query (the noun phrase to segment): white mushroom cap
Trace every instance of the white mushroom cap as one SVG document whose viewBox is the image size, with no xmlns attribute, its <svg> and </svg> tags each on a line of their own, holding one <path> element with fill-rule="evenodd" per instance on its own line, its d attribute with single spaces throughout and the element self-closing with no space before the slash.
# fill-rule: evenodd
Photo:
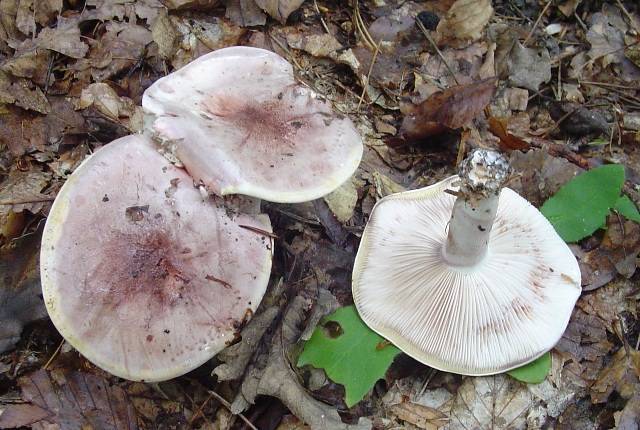
<svg viewBox="0 0 640 430">
<path fill-rule="evenodd" d="M 444 191 L 453 187 L 456 176 L 429 187 L 388 196 L 376 204 L 363 236 L 353 271 L 353 297 L 360 315 L 371 328 L 417 360 L 437 369 L 468 375 L 484 375 L 504 372 L 532 361 L 553 347 L 563 334 L 576 301 L 581 293 L 579 268 L 574 256 L 543 215 L 515 192 L 506 188 L 501 191 L 496 218 L 490 235 L 486 258 L 471 267 L 453 267 L 445 263 L 442 254 L 447 237 L 447 228 L 456 198 Z"/>
<path fill-rule="evenodd" d="M 147 118 L 147 128 L 163 147 L 182 163 L 192 176 L 218 195 L 243 194 L 277 202 L 298 202 L 316 199 L 336 189 L 352 175 L 361 160 L 363 146 L 357 130 L 347 117 L 333 113 L 329 103 L 320 100 L 313 91 L 296 83 L 291 65 L 275 53 L 261 49 L 248 47 L 231 47 L 212 52 L 199 58 L 181 69 L 157 81 L 145 91 L 142 102 Z"/>
<path fill-rule="evenodd" d="M 272 239 L 258 230 L 271 231 L 267 215 L 250 216 L 228 213 L 225 207 L 218 207 L 210 201 L 204 201 L 188 175 L 168 162 L 148 139 L 140 136 L 127 136 L 103 147 L 85 161 L 69 178 L 60 191 L 50 212 L 43 235 L 41 253 L 41 275 L 44 299 L 51 319 L 64 338 L 94 364 L 118 376 L 133 380 L 158 381 L 181 375 L 203 364 L 232 341 L 239 325 L 257 308 L 266 289 L 270 273 L 272 254 Z"/>
</svg>

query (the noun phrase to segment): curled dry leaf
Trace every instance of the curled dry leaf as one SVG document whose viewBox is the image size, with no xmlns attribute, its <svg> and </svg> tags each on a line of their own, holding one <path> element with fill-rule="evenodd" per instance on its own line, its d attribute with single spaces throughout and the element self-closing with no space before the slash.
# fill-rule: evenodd
<svg viewBox="0 0 640 430">
<path fill-rule="evenodd" d="M 489 129 L 494 135 L 500 139 L 500 148 L 503 150 L 527 150 L 530 146 L 526 141 L 514 135 L 508 131 L 508 118 L 488 117 Z"/>
<path fill-rule="evenodd" d="M 400 131 L 405 138 L 414 139 L 419 139 L 440 133 L 448 129 L 454 129 L 462 127 L 478 115 L 489 103 L 495 92 L 495 78 L 491 78 L 471 84 L 455 86 L 445 90 L 434 93 L 426 100 L 420 104 L 410 108 L 403 120 Z"/>
<path fill-rule="evenodd" d="M 441 20 L 436 29 L 438 37 L 438 43 L 444 45 L 448 44 L 455 47 L 463 47 L 480 38 L 483 30 L 493 14 L 493 10 L 490 0 L 457 0 L 451 7 L 444 18 Z"/>
<path fill-rule="evenodd" d="M 274 19 L 278 20 L 281 24 L 285 24 L 288 16 L 300 7 L 305 0 L 254 0 L 256 4 L 266 12 Z"/>
</svg>

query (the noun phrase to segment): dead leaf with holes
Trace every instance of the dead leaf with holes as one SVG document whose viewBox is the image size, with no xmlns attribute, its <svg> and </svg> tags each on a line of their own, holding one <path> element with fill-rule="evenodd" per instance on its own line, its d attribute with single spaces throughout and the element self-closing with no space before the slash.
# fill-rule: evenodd
<svg viewBox="0 0 640 430">
<path fill-rule="evenodd" d="M 455 86 L 433 94 L 420 104 L 409 108 L 403 120 L 400 131 L 401 135 L 408 139 L 422 139 L 429 136 L 440 133 L 448 129 L 456 129 L 465 125 L 482 112 L 491 100 L 495 92 L 495 78 L 490 78 L 473 84 Z"/>
<path fill-rule="evenodd" d="M 468 45 L 481 37 L 485 27 L 493 15 L 493 10 L 490 0 L 457 0 L 451 7 L 445 16 L 439 23 L 436 29 L 438 44 L 460 48 Z"/>
<path fill-rule="evenodd" d="M 135 411 L 125 391 L 117 385 L 113 385 L 99 376 L 73 371 L 51 371 L 39 370 L 17 380 L 25 403 L 7 405 L 0 415 L 0 428 L 8 428 L 26 426 L 37 426 L 37 428 L 88 429 L 88 428 L 110 430 L 126 429 L 133 430 L 138 428 Z"/>
</svg>

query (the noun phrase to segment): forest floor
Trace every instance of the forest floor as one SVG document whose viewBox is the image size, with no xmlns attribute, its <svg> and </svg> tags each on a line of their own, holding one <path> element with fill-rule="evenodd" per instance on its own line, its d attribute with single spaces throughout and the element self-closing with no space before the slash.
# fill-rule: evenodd
<svg viewBox="0 0 640 430">
<path fill-rule="evenodd" d="M 523 384 L 506 375 L 467 377 L 434 370 L 402 354 L 364 400 L 347 409 L 342 386 L 328 380 L 322 371 L 295 365 L 302 341 L 331 309 L 352 304 L 351 272 L 362 231 L 376 201 L 391 193 L 428 186 L 453 174 L 463 154 L 476 147 L 499 149 L 508 155 L 515 174 L 509 185 L 537 207 L 578 173 L 605 164 L 623 164 L 626 176 L 623 193 L 640 205 L 640 5 L 634 0 L 457 0 L 458 15 L 448 12 L 455 1 L 339 0 L 151 0 L 0 0 L 0 428 L 73 429 L 305 429 L 302 417 L 315 428 L 440 429 L 528 428 L 589 429 L 637 429 L 640 421 L 640 325 L 638 321 L 640 225 L 612 214 L 606 228 L 570 246 L 581 264 L 583 290 L 565 334 L 552 353 L 552 368 L 542 384 Z M 141 95 L 154 81 L 210 51 L 233 45 L 248 45 L 272 50 L 292 63 L 298 80 L 325 98 L 355 123 L 366 144 L 362 162 L 351 180 L 323 199 L 301 204 L 263 203 L 277 236 L 271 280 L 265 300 L 254 317 L 259 340 L 253 347 L 237 347 L 184 376 L 155 385 L 117 379 L 92 365 L 64 341 L 47 317 L 40 290 L 38 259 L 42 227 L 58 190 L 85 157 L 114 139 L 142 130 Z M 421 105 L 422 120 L 435 122 L 436 132 L 402 126 L 402 119 L 433 94 L 447 89 L 465 99 L 447 98 L 437 106 Z M 487 107 L 471 89 L 496 76 L 497 90 Z"/>
</svg>

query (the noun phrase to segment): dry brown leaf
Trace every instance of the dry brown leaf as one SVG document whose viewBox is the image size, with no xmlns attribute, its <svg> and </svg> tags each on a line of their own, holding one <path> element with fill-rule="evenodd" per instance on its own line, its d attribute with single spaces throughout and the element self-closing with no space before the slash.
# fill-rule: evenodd
<svg viewBox="0 0 640 430">
<path fill-rule="evenodd" d="M 92 75 L 95 81 L 100 82 L 106 80 L 123 71 L 131 68 L 140 61 L 144 54 L 147 45 L 153 41 L 152 32 L 143 26 L 129 23 L 119 23 L 115 21 L 111 21 L 106 24 L 106 32 L 102 37 L 99 42 L 92 47 L 89 57 L 88 62 L 93 68 Z"/>
<path fill-rule="evenodd" d="M 345 183 L 329 194 L 323 197 L 323 198 L 338 221 L 344 223 L 351 219 L 358 200 L 358 195 L 356 187 L 353 180 L 349 179 Z"/>
<path fill-rule="evenodd" d="M 489 129 L 492 133 L 500 139 L 500 146 L 502 150 L 524 150 L 529 149 L 530 145 L 520 138 L 508 132 L 508 118 L 488 117 Z"/>
<path fill-rule="evenodd" d="M 450 45 L 454 47 L 463 47 L 480 38 L 485 27 L 494 13 L 490 0 L 457 0 L 451 7 L 444 18 L 439 23 L 436 30 L 438 36 L 437 43 L 444 45 Z"/>
<path fill-rule="evenodd" d="M 41 113 L 46 114 L 51 111 L 51 107 L 46 97 L 40 88 L 34 85 L 26 79 L 19 79 L 11 80 L 2 72 L 0 72 L 0 102 L 5 103 L 12 103 L 22 108 Z"/>
<path fill-rule="evenodd" d="M 640 388 L 638 378 L 640 374 L 640 352 L 630 348 L 626 349 L 622 346 L 615 354 L 611 362 L 603 369 L 595 383 L 590 388 L 592 403 L 601 403 L 606 402 L 610 395 L 615 391 L 623 398 L 628 399 L 632 397 Z"/>
<path fill-rule="evenodd" d="M 40 297 L 41 291 L 38 264 L 40 233 L 31 233 L 0 247 L 0 296 L 0 353 L 12 347 L 20 338 L 20 334 L 24 325 L 33 321 L 47 317 L 43 302 Z M 0 424 L 4 416 L 0 411 Z"/>
<path fill-rule="evenodd" d="M 608 16 L 601 12 L 597 12 L 591 17 L 589 30 L 586 35 L 587 40 L 591 44 L 591 48 L 588 54 L 591 59 L 599 61 L 605 67 L 612 63 L 620 63 L 625 60 L 624 51 L 625 43 L 623 30 L 616 26 L 616 21 L 612 22 Z"/>
<path fill-rule="evenodd" d="M 391 406 L 390 411 L 391 413 L 401 420 L 412 424 L 421 429 L 428 430 L 436 430 L 446 425 L 448 421 L 448 417 L 440 411 L 429 407 L 414 403 L 409 402 L 407 403 L 402 403 Z"/>
<path fill-rule="evenodd" d="M 219 4 L 219 0 L 163 0 L 164 5 L 169 9 L 173 10 L 180 9 L 178 10 L 195 9 L 209 9 Z"/>
<path fill-rule="evenodd" d="M 254 0 L 256 4 L 274 19 L 278 21 L 282 24 L 285 24 L 288 16 L 300 7 L 305 0 Z"/>
<path fill-rule="evenodd" d="M 28 40 L 22 43 L 19 47 L 19 51 L 29 50 L 37 47 L 52 50 L 73 58 L 83 58 L 86 54 L 89 48 L 87 44 L 81 39 L 81 35 L 77 19 L 67 19 L 59 16 L 56 28 L 45 27 L 39 32 L 35 40 Z"/>
<path fill-rule="evenodd" d="M 83 89 L 81 96 L 77 103 L 77 109 L 86 109 L 92 106 L 112 121 L 117 122 L 121 124 L 131 131 L 135 132 L 141 130 L 143 118 L 142 108 L 134 104 L 132 100 L 128 98 L 118 96 L 115 90 L 105 83 L 95 83 L 89 85 Z"/>
<path fill-rule="evenodd" d="M 446 129 L 454 129 L 459 128 L 468 123 L 479 114 L 489 103 L 495 92 L 495 79 L 491 78 L 476 83 L 451 87 L 445 90 L 433 94 L 426 100 L 420 104 L 411 108 L 404 118 L 399 132 L 408 139 L 420 139 L 441 132 Z"/>
<path fill-rule="evenodd" d="M 315 57 L 336 57 L 338 51 L 344 48 L 337 39 L 332 35 L 326 33 L 318 34 L 307 34 L 293 31 L 288 33 L 287 34 L 287 44 L 293 48 L 302 50 L 310 54 Z"/>
<path fill-rule="evenodd" d="M 568 17 L 572 16 L 575 12 L 578 6 L 581 2 L 583 0 L 567 0 L 557 7 L 566 17 Z"/>
<path fill-rule="evenodd" d="M 20 0 L 17 11 L 16 20 L 16 26 L 24 35 L 29 36 L 36 33 L 36 26 L 35 19 L 33 11 L 33 6 L 34 0 Z"/>
<path fill-rule="evenodd" d="M 638 430 L 638 424 L 640 421 L 640 393 L 636 393 L 627 403 L 622 411 L 614 413 L 616 428 L 618 430 Z"/>
<path fill-rule="evenodd" d="M 579 259 L 581 271 L 583 275 L 583 288 L 588 291 L 601 287 L 613 280 L 618 273 L 626 278 L 631 278 L 636 270 L 636 260 L 640 251 L 640 225 L 616 214 L 612 214 L 607 217 L 607 230 L 599 247 L 588 252 Z"/>
<path fill-rule="evenodd" d="M 100 377 L 86 373 L 39 370 L 19 379 L 22 397 L 28 404 L 40 408 L 26 411 L 24 405 L 9 405 L 0 416 L 0 428 L 6 428 L 4 420 L 6 416 L 20 426 L 35 424 L 41 428 L 118 430 L 123 429 L 134 430 L 138 428 L 135 411 L 124 390 Z M 48 415 L 34 422 L 41 411 L 46 411 Z M 25 416 L 20 416 L 20 412 L 27 412 Z M 20 424 L 20 417 L 25 420 Z"/>
<path fill-rule="evenodd" d="M 255 0 L 228 0 L 225 16 L 235 24 L 243 27 L 247 27 L 264 25 L 266 22 L 267 16 L 265 12 L 256 4 Z"/>
<path fill-rule="evenodd" d="M 178 47 L 178 34 L 174 26 L 168 16 L 165 10 L 162 11 L 154 22 L 151 28 L 152 36 L 154 41 L 158 47 L 158 53 L 162 59 L 168 60 L 173 57 L 174 54 Z"/>
</svg>

